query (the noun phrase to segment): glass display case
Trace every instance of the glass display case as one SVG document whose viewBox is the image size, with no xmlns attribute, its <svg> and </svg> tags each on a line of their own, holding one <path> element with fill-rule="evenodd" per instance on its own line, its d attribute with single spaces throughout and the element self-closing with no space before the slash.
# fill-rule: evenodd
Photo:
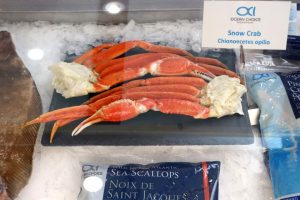
<svg viewBox="0 0 300 200">
<path fill-rule="evenodd" d="M 86 1 L 72 0 L 45 1 L 39 0 L 10 1 L 0 0 L 0 166 L 0 200 L 16 199 L 21 200 L 91 200 L 98 199 L 125 200 L 129 199 L 140 200 L 196 200 L 299 199 L 300 168 L 298 146 L 300 125 L 298 120 L 299 98 L 299 61 L 300 37 L 298 2 L 291 2 L 291 7 L 286 50 L 274 50 L 238 48 L 210 48 L 202 46 L 204 0 L 163 0 L 158 1 L 134 0 L 90 0 Z M 236 1 L 227 1 L 228 5 Z"/>
</svg>

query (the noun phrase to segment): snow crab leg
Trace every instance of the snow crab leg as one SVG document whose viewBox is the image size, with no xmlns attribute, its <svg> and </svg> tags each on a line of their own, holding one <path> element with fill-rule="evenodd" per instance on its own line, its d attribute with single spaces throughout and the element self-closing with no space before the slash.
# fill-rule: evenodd
<svg viewBox="0 0 300 200">
<path fill-rule="evenodd" d="M 101 93 L 93 97 L 83 104 L 90 104 L 96 102 L 96 101 L 117 93 L 119 93 L 122 91 L 127 90 L 131 88 L 136 91 L 136 90 L 143 91 L 143 86 L 157 86 L 159 87 L 152 87 L 152 92 L 154 88 L 158 91 L 181 92 L 194 95 L 192 92 L 193 90 L 196 97 L 199 94 L 201 89 L 207 85 L 207 84 L 203 79 L 195 77 L 183 77 L 179 76 L 177 77 L 155 77 L 146 79 L 134 80 L 124 84 L 123 85 Z M 80 118 L 72 118 L 70 119 L 62 119 L 57 121 L 53 126 L 50 139 L 50 144 L 52 141 L 58 128 L 70 123 Z M 198 92 L 194 89 L 199 89 Z M 167 88 L 164 86 L 170 87 L 172 88 Z M 184 88 L 181 86 L 183 84 Z"/>
<path fill-rule="evenodd" d="M 218 67 L 225 68 L 223 69 L 228 69 L 226 65 L 220 61 L 216 59 L 205 57 L 195 57 L 187 56 L 186 58 L 195 63 L 198 63 L 212 65 Z"/>
<path fill-rule="evenodd" d="M 89 99 L 85 104 L 89 104 L 94 102 L 102 98 L 106 97 L 119 91 L 122 91 L 131 88 L 139 87 L 144 86 L 153 86 L 174 85 L 181 85 L 179 84 L 192 86 L 196 88 L 201 89 L 207 85 L 207 84 L 203 79 L 195 77 L 169 76 L 171 77 L 156 77 L 145 79 L 134 80 L 124 84 L 118 87 L 116 87 L 110 90 L 105 91 Z M 184 89 L 185 93 L 189 93 L 188 90 Z"/>
<path fill-rule="evenodd" d="M 147 74 L 150 74 L 154 76 L 174 76 L 187 75 L 202 78 L 209 81 L 215 77 L 213 73 L 203 67 L 199 65 L 195 64 L 187 59 L 182 57 L 166 57 L 168 58 L 159 59 L 149 63 L 142 65 L 132 66 L 129 68 L 119 70 L 104 76 L 99 75 L 94 73 L 90 71 L 86 67 L 82 67 L 78 64 L 69 66 L 68 63 L 60 63 L 51 67 L 51 69 L 55 74 L 53 80 L 53 84 L 57 91 L 67 98 L 77 96 L 84 95 L 90 93 L 101 92 L 110 88 L 115 85 L 140 77 L 142 77 Z"/>
<path fill-rule="evenodd" d="M 106 61 L 101 63 L 94 68 L 94 71 L 103 76 L 118 70 L 129 68 L 132 66 L 140 66 L 149 62 L 160 59 L 168 57 L 179 57 L 178 55 L 169 53 L 144 53 L 140 54 L 124 57 Z M 221 68 L 227 69 L 227 68 L 224 64 L 219 61 L 215 59 L 210 58 L 198 57 L 184 57 L 195 63 L 212 65 Z"/>
<path fill-rule="evenodd" d="M 197 63 L 201 66 L 210 71 L 217 76 L 224 75 L 226 75 L 230 77 L 237 78 L 241 80 L 241 78 L 234 72 L 230 70 L 222 68 L 207 64 L 201 63 Z"/>
<path fill-rule="evenodd" d="M 143 76 L 149 74 L 156 76 L 160 75 L 163 76 L 170 76 L 189 75 L 202 78 L 206 80 L 212 80 L 215 76 L 213 73 L 203 67 L 197 65 L 182 57 L 177 58 L 166 58 L 155 61 L 150 63 L 143 66 L 139 66 L 135 68 L 131 68 L 115 72 L 99 78 L 101 79 L 96 83 L 94 84 L 95 92 L 99 92 L 111 87 L 117 84 Z"/>
<path fill-rule="evenodd" d="M 78 110 L 76 110 L 70 107 L 68 112 L 64 111 L 62 119 L 55 119 L 56 116 L 61 116 L 60 110 L 53 111 L 44 116 L 43 115 L 38 118 L 29 122 L 24 126 L 30 125 L 35 123 L 39 123 L 57 120 L 54 125 L 52 129 L 50 139 L 50 143 L 52 143 L 53 139 L 58 128 L 66 125 L 72 122 L 81 118 L 91 116 L 95 113 L 97 109 L 99 109 L 108 104 L 114 101 L 120 100 L 125 98 L 134 100 L 146 97 L 149 98 L 157 98 L 155 99 L 168 98 L 181 99 L 192 102 L 199 103 L 200 101 L 199 99 L 193 96 L 184 93 L 170 92 L 146 92 L 148 93 L 142 92 L 126 92 L 124 93 L 116 94 L 108 96 L 93 103 L 89 105 L 82 105 L 81 109 L 86 111 L 82 117 L 77 116 L 81 114 L 77 114 Z M 89 110 L 93 110 L 91 114 L 86 114 Z M 52 117 L 49 115 L 54 115 Z"/>
<path fill-rule="evenodd" d="M 160 53 L 171 53 L 184 56 L 193 56 L 193 55 L 186 51 L 178 48 L 166 46 L 157 45 L 151 44 L 151 43 L 139 40 L 136 40 L 132 41 L 128 41 L 117 44 L 113 46 L 108 49 L 88 58 L 84 63 L 85 66 L 91 67 L 95 67 L 100 63 L 106 60 L 111 60 L 125 53 L 131 49 L 137 47 L 147 50 L 145 51 Z"/>
<path fill-rule="evenodd" d="M 124 57 L 108 61 L 108 62 L 101 63 L 94 68 L 94 71 L 101 75 L 102 76 L 118 71 L 123 70 L 127 68 L 130 68 L 138 66 L 142 66 L 153 61 L 169 57 L 178 57 L 180 56 L 174 54 L 168 53 L 142 53 L 144 54 L 139 54 L 126 57 Z"/>
<path fill-rule="evenodd" d="M 144 66 L 156 60 L 158 61 L 158 60 L 166 58 L 173 58 L 182 59 L 178 56 L 173 54 L 161 53 L 146 53 L 146 54 L 130 56 L 131 57 L 120 58 L 112 61 L 117 61 L 119 62 L 114 62 L 114 64 L 108 66 L 106 65 L 101 65 L 98 69 L 97 67 L 93 70 L 96 71 L 102 77 L 104 77 L 115 72 L 124 70 L 132 68 L 139 66 Z M 220 75 L 227 75 L 231 77 L 234 77 L 239 78 L 239 76 L 235 73 L 225 68 L 218 67 L 213 65 L 197 62 L 198 65 L 206 69 L 211 72 L 215 75 L 219 76 Z"/>
<path fill-rule="evenodd" d="M 100 45 L 88 51 L 75 59 L 74 62 L 81 64 L 87 59 L 90 57 L 91 57 L 95 55 L 103 50 L 107 49 L 113 46 L 115 44 L 111 43 L 106 43 L 101 45 Z"/>
<path fill-rule="evenodd" d="M 202 88 L 208 84 L 204 80 L 200 78 L 194 77 L 170 76 L 172 77 L 155 77 L 146 79 L 134 80 L 124 84 L 118 87 L 106 91 L 95 96 L 84 104 L 91 104 L 101 99 L 103 106 L 105 103 L 110 101 L 105 100 L 106 97 L 111 96 L 115 94 L 127 91 L 128 92 L 132 87 L 133 91 L 139 91 L 143 90 L 143 86 L 147 86 L 152 92 L 166 91 L 173 92 L 180 92 L 197 96 Z M 65 108 L 47 113 L 27 123 L 26 126 L 35 123 L 40 123 L 50 121 L 58 120 L 53 126 L 50 139 L 50 144 L 53 139 L 58 128 L 70 123 L 78 119 L 92 115 L 96 110 L 82 105 L 68 108 Z M 75 112 L 79 112 L 80 113 L 76 116 Z M 68 113 L 73 114 L 73 116 L 67 115 Z M 101 106 L 101 102 L 97 105 Z M 60 113 L 56 112 L 63 111 Z"/>
<path fill-rule="evenodd" d="M 114 101 L 119 100 L 124 98 L 135 99 L 143 98 L 144 97 L 160 99 L 161 98 L 168 98 L 181 99 L 193 102 L 199 102 L 198 96 L 202 93 L 196 88 L 192 86 L 188 85 L 178 84 L 179 85 L 155 85 L 153 86 L 135 87 L 124 90 L 120 90 L 96 101 L 87 105 L 76 106 L 57 110 L 46 113 L 35 119 L 25 124 L 27 126 L 32 124 L 53 121 L 58 120 L 54 125 L 51 134 L 50 142 L 52 142 L 55 133 L 58 128 L 78 119 L 89 116 L 93 115 L 97 110 L 106 105 Z M 169 92 L 163 92 L 167 90 Z"/>
<path fill-rule="evenodd" d="M 93 115 L 81 123 L 76 127 L 72 133 L 72 135 L 77 135 L 84 129 L 93 124 L 98 123 L 104 121 L 108 121 L 115 122 L 128 120 L 133 118 L 137 116 L 150 110 L 157 111 L 168 114 L 178 114 L 191 116 L 197 119 L 205 119 L 209 117 L 209 108 L 201 105 L 201 104 L 184 100 L 172 99 L 155 99 L 143 98 L 138 100 L 124 99 L 118 100 L 111 103 L 106 106 L 104 106 Z"/>
<path fill-rule="evenodd" d="M 36 123 L 40 123 L 53 121 L 61 119 L 80 118 L 92 115 L 99 109 L 103 106 L 108 104 L 116 100 L 119 100 L 125 98 L 134 99 L 138 99 L 143 97 L 160 99 L 161 98 L 169 98 L 171 97 L 175 99 L 181 99 L 190 101 L 195 102 L 201 101 L 195 96 L 185 93 L 174 92 L 152 91 L 147 92 L 147 91 L 140 92 L 130 91 L 125 91 L 121 93 L 114 94 L 98 100 L 90 104 L 86 105 L 75 106 L 52 111 L 44 114 L 35 119 L 31 120 L 31 121 L 26 123 L 25 126 L 31 125 Z"/>
<path fill-rule="evenodd" d="M 216 59 L 204 57 L 194 57 L 193 55 L 186 51 L 178 48 L 151 44 L 151 43 L 139 40 L 129 41 L 117 44 L 108 43 L 100 45 L 92 49 L 75 59 L 74 62 L 81 64 L 84 63 L 86 66 L 94 68 L 95 67 L 99 68 L 104 66 L 110 63 L 109 61 L 114 61 L 113 59 L 119 56 L 136 47 L 139 47 L 146 50 L 150 52 L 161 53 L 168 53 L 183 56 L 194 62 L 199 62 L 207 64 L 213 65 L 224 68 L 228 68 L 223 63 Z M 108 50 L 106 52 L 101 50 Z"/>
</svg>

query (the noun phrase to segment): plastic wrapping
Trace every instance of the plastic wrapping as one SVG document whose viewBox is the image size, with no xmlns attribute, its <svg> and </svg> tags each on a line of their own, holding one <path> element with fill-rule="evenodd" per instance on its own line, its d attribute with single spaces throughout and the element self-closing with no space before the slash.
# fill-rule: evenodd
<svg viewBox="0 0 300 200">
<path fill-rule="evenodd" d="M 252 74 L 266 72 L 287 72 L 300 70 L 300 67 L 290 62 L 283 58 L 279 57 L 274 58 L 272 55 L 266 55 L 259 53 L 249 53 L 245 54 L 247 62 L 245 63 L 245 67 L 242 71 L 247 74 Z"/>
<path fill-rule="evenodd" d="M 109 200 L 127 199 L 146 200 L 218 200 L 218 183 L 220 166 L 220 162 L 185 163 L 181 162 L 157 163 L 145 165 L 134 164 L 122 165 L 108 165 L 86 164 L 82 164 L 82 185 L 78 200 L 94 200 L 98 199 Z"/>
<path fill-rule="evenodd" d="M 299 117 L 300 101 L 300 72 L 280 73 L 271 73 L 249 74 L 246 76 L 247 80 L 248 90 L 251 96 L 260 108 L 261 110 L 259 121 L 263 139 L 263 143 L 268 150 L 268 163 L 273 186 L 274 194 L 276 199 L 282 199 L 287 200 L 300 198 L 300 155 L 299 151 L 300 133 L 300 121 Z"/>
</svg>

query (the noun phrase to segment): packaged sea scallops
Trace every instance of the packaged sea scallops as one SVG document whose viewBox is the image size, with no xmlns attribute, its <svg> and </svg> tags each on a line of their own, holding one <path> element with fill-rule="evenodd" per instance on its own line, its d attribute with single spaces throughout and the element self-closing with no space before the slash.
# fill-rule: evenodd
<svg viewBox="0 0 300 200">
<path fill-rule="evenodd" d="M 82 164 L 82 173 L 83 171 L 81 189 L 78 200 L 218 200 L 218 187 L 220 166 L 220 162 L 183 163 L 179 162 L 175 162 L 173 163 L 160 163 L 145 165 L 136 164 L 118 165 L 108 165 L 86 164 Z"/>
</svg>

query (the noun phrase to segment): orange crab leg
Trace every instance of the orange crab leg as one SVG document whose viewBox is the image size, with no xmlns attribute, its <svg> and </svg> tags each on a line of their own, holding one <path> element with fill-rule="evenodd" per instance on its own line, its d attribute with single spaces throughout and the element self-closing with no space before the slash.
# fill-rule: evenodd
<svg viewBox="0 0 300 200">
<path fill-rule="evenodd" d="M 124 98 L 133 99 L 133 100 L 143 98 L 143 97 L 160 99 L 161 98 L 169 98 L 180 99 L 189 101 L 194 102 L 199 102 L 199 99 L 191 94 L 175 92 L 165 92 L 160 90 L 158 91 L 154 91 L 146 90 L 142 92 L 130 91 L 125 91 L 122 93 L 108 96 L 88 105 L 75 106 L 67 108 L 64 108 L 52 111 L 42 115 L 37 118 L 30 121 L 25 124 L 25 127 L 36 123 L 40 123 L 53 121 L 58 120 L 54 125 L 51 134 L 50 138 L 51 142 L 58 128 L 78 119 L 92 115 L 98 110 L 102 107 L 114 101 L 119 100 Z"/>
<path fill-rule="evenodd" d="M 100 64 L 95 67 L 94 70 L 95 71 L 103 76 L 106 74 L 112 73 L 114 71 L 108 69 L 113 68 L 118 69 L 123 69 L 132 65 L 137 65 L 137 64 L 141 65 L 141 64 L 149 62 L 147 59 L 149 55 L 149 57 L 153 57 L 153 61 L 157 55 L 157 59 L 167 57 L 178 57 L 178 55 L 169 53 L 141 53 L 143 54 L 139 54 L 120 58 L 111 60 L 107 60 L 106 62 L 100 62 Z M 187 56 L 189 57 L 184 57 L 186 58 L 193 62 L 197 63 L 201 63 L 208 64 L 228 69 L 226 65 L 216 59 L 203 57 L 195 57 Z"/>
<path fill-rule="evenodd" d="M 189 75 L 203 78 L 207 80 L 210 80 L 215 77 L 215 75 L 203 67 L 197 65 L 182 57 L 176 58 L 165 58 L 151 63 L 144 66 L 139 66 L 136 68 L 131 68 L 126 70 L 113 73 L 103 77 L 101 77 L 100 81 L 94 84 L 94 88 L 95 92 L 99 92 L 105 90 L 106 90 L 110 87 L 123 82 L 134 79 L 138 77 L 143 76 L 147 74 L 156 75 L 168 76 Z"/>
<path fill-rule="evenodd" d="M 177 48 L 164 46 L 154 45 L 153 44 L 142 41 L 127 41 L 129 42 L 120 43 L 121 46 L 117 47 L 116 46 L 113 50 L 117 49 L 118 51 L 120 48 L 129 49 L 122 52 L 124 53 L 132 48 L 136 47 L 137 46 L 145 49 L 151 52 L 163 53 L 176 54 L 184 56 L 190 60 L 197 63 L 202 63 L 216 66 L 224 68 L 228 69 L 227 68 L 227 66 L 218 60 L 216 59 L 204 57 L 195 57 L 191 54 L 183 50 Z M 112 47 L 117 44 L 110 43 L 106 43 L 101 45 L 100 45 L 88 51 L 74 60 L 74 62 L 81 64 L 85 61 L 87 62 L 86 63 L 87 67 L 95 55 L 99 53 L 100 54 L 102 50 L 108 49 Z M 99 65 L 96 64 L 95 66 L 97 72 L 109 65 L 112 65 L 116 63 L 121 62 L 122 61 L 117 59 L 115 60 L 110 60 L 116 57 L 110 58 L 112 57 L 108 58 L 105 63 L 105 59 L 95 58 L 93 59 L 99 59 L 100 61 Z M 136 55 L 133 55 L 137 57 L 140 55 L 140 54 Z M 111 55 L 112 53 L 108 54 Z M 114 62 L 109 62 L 112 61 Z"/>
<path fill-rule="evenodd" d="M 81 64 L 87 59 L 90 57 L 94 56 L 95 55 L 105 49 L 107 49 L 113 46 L 115 44 L 111 43 L 106 43 L 101 45 L 100 45 L 88 51 L 75 59 L 74 62 Z"/>
<path fill-rule="evenodd" d="M 190 75 L 202 78 L 208 80 L 210 80 L 216 76 L 213 73 L 206 69 L 182 57 L 178 57 L 176 58 L 165 58 L 161 60 L 156 61 L 147 66 L 146 67 L 151 74 L 154 75 L 164 75 L 168 76 L 173 75 Z"/>
<path fill-rule="evenodd" d="M 133 92 L 127 91 L 129 92 L 124 91 L 123 93 L 118 94 L 109 96 L 99 100 L 89 105 L 93 110 L 97 110 L 101 108 L 101 107 L 110 103 L 117 100 L 126 98 L 134 100 L 139 99 L 143 97 L 148 98 L 162 99 L 163 98 L 171 98 L 184 100 L 194 102 L 199 102 L 199 99 L 196 97 L 189 94 L 176 92 L 170 92 L 158 91 L 152 92 L 154 91 L 148 92 Z"/>
<path fill-rule="evenodd" d="M 187 84 L 195 87 L 200 89 L 207 85 L 207 81 L 206 83 L 202 78 L 197 77 L 193 77 L 175 76 L 169 76 L 167 77 L 155 77 L 146 79 L 134 80 L 127 83 L 123 84 L 124 87 L 128 88 L 140 86 L 155 85 L 174 84 Z"/>
<path fill-rule="evenodd" d="M 170 114 L 178 114 L 190 116 L 196 119 L 205 119 L 209 117 L 209 112 L 210 112 L 209 108 L 206 107 L 198 103 L 196 103 L 184 100 L 174 99 L 156 99 L 156 107 L 152 110 L 156 111 L 157 110 L 163 113 Z"/>
<path fill-rule="evenodd" d="M 95 110 L 92 110 L 90 106 L 86 105 L 82 105 L 78 106 L 75 106 L 67 108 L 64 108 L 46 113 L 42 115 L 37 118 L 26 123 L 24 126 L 28 126 L 33 124 L 47 122 L 54 121 L 60 119 L 74 118 L 81 117 L 89 116 L 95 112 Z"/>
<path fill-rule="evenodd" d="M 179 57 L 178 55 L 166 53 L 147 53 L 149 54 L 145 54 L 135 57 L 134 59 L 130 57 L 119 58 L 123 61 L 118 63 L 107 67 L 101 71 L 95 71 L 100 74 L 101 77 L 111 74 L 115 72 L 125 70 L 131 68 L 136 68 L 140 66 L 143 66 L 156 60 L 159 60 L 165 58 Z"/>
<path fill-rule="evenodd" d="M 225 64 L 220 61 L 216 59 L 205 57 L 195 57 L 187 56 L 186 58 L 193 62 L 197 63 L 201 63 L 215 66 L 223 68 L 228 69 L 228 68 Z"/>
<path fill-rule="evenodd" d="M 90 104 L 102 98 L 104 98 L 110 95 L 121 94 L 127 92 L 125 93 L 132 92 L 149 92 L 166 91 L 171 92 L 184 93 L 189 94 L 195 96 L 199 96 L 201 95 L 201 91 L 197 88 L 191 85 L 181 84 L 168 84 L 164 85 L 151 85 L 132 87 L 120 86 L 111 90 L 108 90 L 108 92 L 102 93 L 95 96 L 90 99 L 86 102 L 83 104 Z"/>
<path fill-rule="evenodd" d="M 137 92 L 170 92 L 183 93 L 191 95 L 197 97 L 201 95 L 201 91 L 195 87 L 189 85 L 179 84 L 171 84 L 167 85 L 156 85 L 144 86 L 140 87 L 128 88 L 124 90 L 121 90 L 111 94 L 111 95 L 128 93 Z"/>
<path fill-rule="evenodd" d="M 193 56 L 193 55 L 186 51 L 178 48 L 166 46 L 156 45 L 144 41 L 140 41 L 134 40 L 136 41 L 129 41 L 117 44 L 113 46 L 106 51 L 101 52 L 92 57 L 88 59 L 83 64 L 90 67 L 94 67 L 100 63 L 106 60 L 110 60 L 115 58 L 119 56 L 136 47 L 139 47 L 146 50 L 150 52 L 163 53 L 171 53 L 184 56 Z"/>
<path fill-rule="evenodd" d="M 59 127 L 65 126 L 66 125 L 78 119 L 83 118 L 81 117 L 77 118 L 75 118 L 61 119 L 56 121 L 53 126 L 52 129 L 50 136 L 50 144 L 52 143 L 55 135 Z"/>
<path fill-rule="evenodd" d="M 106 105 L 114 101 L 119 100 L 125 98 L 135 100 L 135 99 L 139 99 L 143 97 L 154 98 L 158 99 L 163 98 L 169 98 L 171 97 L 175 99 L 181 99 L 193 102 L 199 102 L 199 99 L 189 94 L 174 92 L 144 92 L 146 91 L 140 92 L 129 91 L 121 93 L 112 95 L 111 95 L 104 98 L 98 100 L 93 103 L 92 103 L 88 106 L 93 110 L 97 110 Z M 53 139 L 58 128 L 63 126 L 76 120 L 80 118 L 76 117 L 71 117 L 71 115 L 74 115 L 74 110 L 73 112 L 72 107 L 70 107 L 70 114 L 70 118 L 66 119 L 61 119 L 56 122 L 53 127 L 52 130 L 50 138 L 51 143 Z M 51 114 L 55 114 L 55 110 L 54 112 Z M 39 123 L 41 122 L 37 122 L 35 123 Z M 89 115 L 90 116 L 93 114 Z M 81 116 L 84 117 L 86 116 Z"/>
<path fill-rule="evenodd" d="M 54 125 L 51 132 L 50 137 L 50 143 L 52 143 L 53 139 L 58 128 L 70 123 L 71 122 L 81 118 L 84 117 L 90 116 L 95 113 L 89 106 L 85 105 L 80 105 L 82 106 L 75 106 L 67 108 L 64 108 L 46 113 L 42 115 L 37 118 L 30 121 L 25 124 L 24 127 L 34 124 L 39 123 L 48 122 L 58 120 Z"/>
<path fill-rule="evenodd" d="M 174 54 L 168 53 L 143 53 L 141 54 L 140 54 L 124 57 L 111 60 L 108 60 L 104 62 L 102 62 L 94 68 L 94 71 L 100 74 L 103 74 L 103 71 L 107 70 L 107 68 L 116 68 L 116 66 L 118 70 L 118 67 L 122 69 L 128 66 L 133 66 L 138 64 L 141 65 L 144 63 L 150 62 L 156 59 L 158 59 L 168 57 L 174 57 L 179 56 Z"/>
<path fill-rule="evenodd" d="M 136 60 L 141 58 L 142 59 L 148 56 L 150 56 L 157 53 L 141 53 L 143 54 L 139 54 L 125 57 L 113 59 L 114 60 L 108 60 L 104 62 L 100 62 L 93 70 L 100 74 L 102 71 L 108 67 L 115 65 L 118 65 L 126 63 L 130 63 L 132 61 L 136 61 Z"/>
<path fill-rule="evenodd" d="M 164 98 L 171 97 L 177 99 L 181 99 L 190 101 L 195 102 L 199 102 L 198 98 L 192 95 L 184 93 L 175 92 L 153 91 L 134 92 L 128 91 L 129 92 L 124 91 L 123 93 L 108 96 L 88 105 L 83 105 L 64 108 L 52 111 L 44 114 L 26 123 L 25 126 L 28 126 L 36 123 L 40 123 L 53 121 L 63 119 L 80 118 L 92 115 L 101 107 L 110 103 L 113 101 L 118 100 L 124 98 L 136 99 L 144 97 L 153 98 Z"/>
<path fill-rule="evenodd" d="M 109 105 L 105 106 L 95 113 L 94 115 L 80 123 L 74 130 L 71 135 L 76 135 L 80 133 L 83 129 L 95 123 L 97 123 L 103 121 L 111 121 L 113 122 L 124 121 L 135 117 L 141 113 L 146 112 L 150 109 L 156 104 L 153 100 L 144 98 L 144 99 L 137 101 L 133 101 L 128 99 L 124 99 L 113 102 Z"/>
<path fill-rule="evenodd" d="M 227 75 L 231 77 L 238 78 L 240 79 L 240 77 L 234 72 L 230 70 L 218 67 L 215 66 L 202 63 L 199 63 L 199 65 L 205 68 L 210 71 L 217 76 L 223 75 Z"/>
<path fill-rule="evenodd" d="M 170 114 L 178 114 L 191 116 L 197 119 L 204 119 L 209 117 L 209 108 L 203 106 L 198 103 L 182 100 L 174 99 L 154 99 L 145 98 L 138 100 L 134 101 L 129 99 L 124 99 L 115 101 L 108 105 L 103 107 L 90 117 L 82 122 L 76 127 L 72 133 L 73 136 L 79 134 L 82 130 L 91 125 L 103 121 L 112 121 L 110 122 L 124 121 L 135 117 L 150 110 L 159 111 L 163 113 Z"/>
<path fill-rule="evenodd" d="M 189 85 L 197 88 L 200 89 L 207 85 L 207 84 L 203 79 L 195 77 L 189 77 L 175 76 L 172 76 L 168 77 L 156 77 L 145 79 L 134 80 L 124 84 L 120 86 L 103 92 L 89 99 L 85 104 L 89 104 L 94 102 L 98 100 L 99 99 L 106 97 L 116 92 L 126 90 L 124 89 L 143 86 L 160 85 L 165 85 L 174 84 L 179 85 L 177 84 Z"/>
</svg>

